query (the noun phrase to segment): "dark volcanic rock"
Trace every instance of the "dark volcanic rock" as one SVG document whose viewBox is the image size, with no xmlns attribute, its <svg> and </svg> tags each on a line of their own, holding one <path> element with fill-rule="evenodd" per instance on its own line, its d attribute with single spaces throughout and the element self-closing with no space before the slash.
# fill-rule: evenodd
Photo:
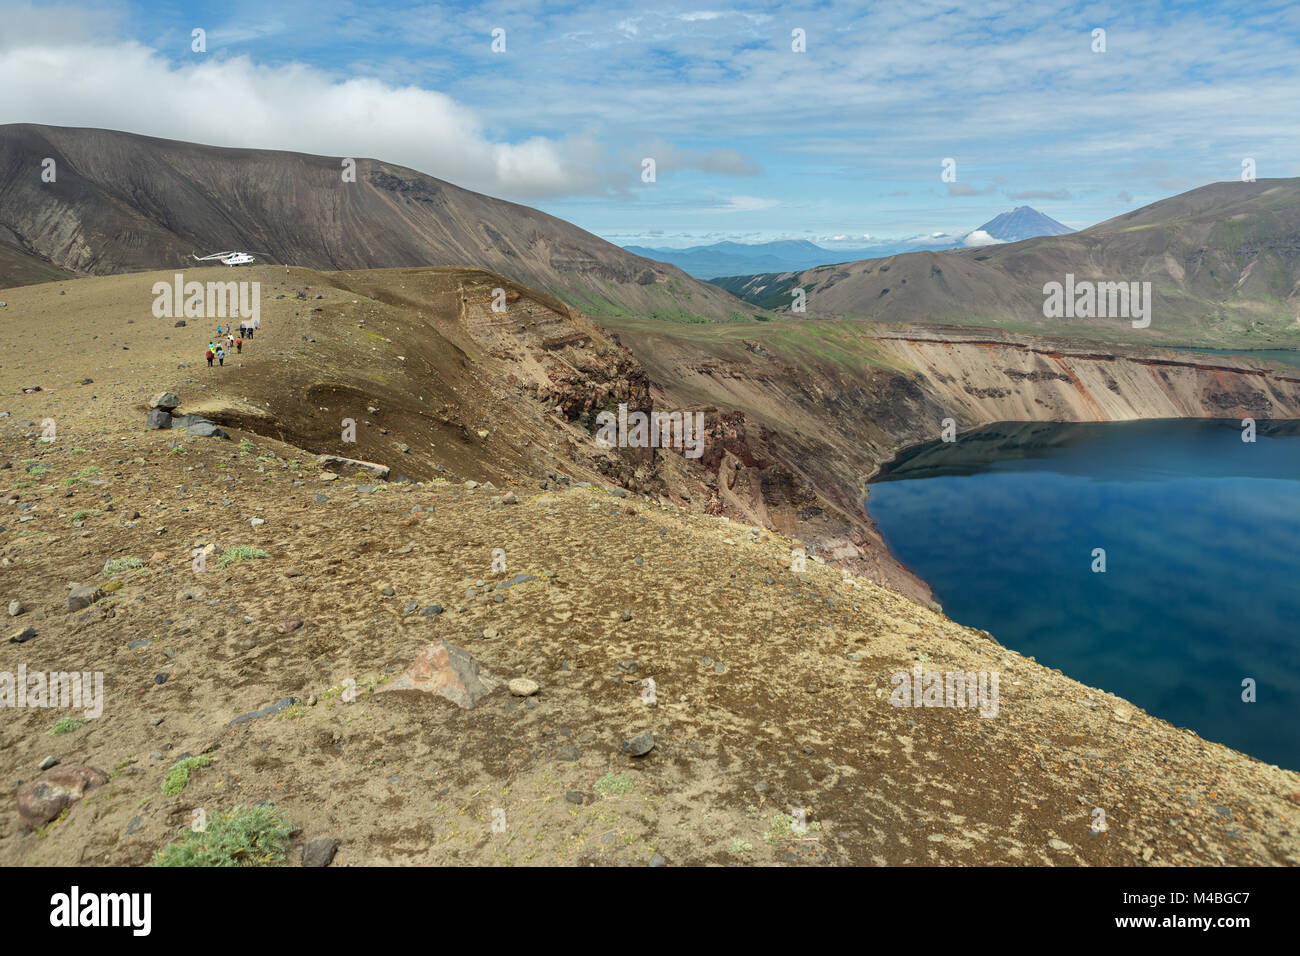
<svg viewBox="0 0 1300 956">
<path fill-rule="evenodd" d="M 621 748 L 621 752 L 635 757 L 643 756 L 651 751 L 655 746 L 655 739 L 652 733 L 643 733 L 624 741 Z"/>
<path fill-rule="evenodd" d="M 305 845 L 303 853 L 302 866 L 319 868 L 328 866 L 332 862 L 338 847 L 338 842 L 332 838 L 322 837 L 311 840 Z"/>
</svg>

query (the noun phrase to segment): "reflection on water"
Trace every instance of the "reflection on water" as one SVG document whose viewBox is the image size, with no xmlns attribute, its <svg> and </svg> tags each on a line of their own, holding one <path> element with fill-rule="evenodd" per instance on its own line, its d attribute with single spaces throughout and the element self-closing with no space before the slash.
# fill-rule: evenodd
<svg viewBox="0 0 1300 956">
<path fill-rule="evenodd" d="M 1300 770 L 1296 714 L 1300 712 L 1300 551 L 1300 422 L 1259 423 L 1255 443 L 1243 443 L 1239 422 L 1163 421 L 1103 424 L 1000 424 L 962 435 L 955 443 L 934 443 L 902 454 L 871 487 L 867 508 L 896 555 L 930 584 L 949 617 L 989 631 L 1004 644 L 1081 680 L 1130 699 L 1151 713 L 1270 762 Z M 1241 702 L 1244 678 L 1256 680 L 1258 703 Z M 1096 547 L 1106 549 L 1106 573 L 1091 571 Z"/>
</svg>

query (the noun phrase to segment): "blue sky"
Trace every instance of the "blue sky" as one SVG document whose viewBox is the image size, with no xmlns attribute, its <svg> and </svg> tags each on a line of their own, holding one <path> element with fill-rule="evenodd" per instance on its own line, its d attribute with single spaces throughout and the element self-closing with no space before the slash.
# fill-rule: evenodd
<svg viewBox="0 0 1300 956">
<path fill-rule="evenodd" d="M 807 238 L 832 246 L 936 232 L 961 234 L 1014 205 L 1029 204 L 1076 228 L 1208 182 L 1240 178 L 1242 159 L 1252 158 L 1260 178 L 1300 176 L 1300 6 L 1293 3 L 981 3 L 934 2 L 717 5 L 707 3 L 569 4 L 528 0 L 481 4 L 283 2 L 43 4 L 0 2 L 0 121 L 108 127 L 201 142 L 384 158 L 486 193 L 537 206 L 620 244 L 683 245 L 727 239 Z M 645 157 L 656 159 L 656 183 L 640 180 Z M 941 181 L 942 160 L 956 159 L 956 182 Z M 191 51 L 193 29 L 206 30 L 206 53 Z M 492 52 L 493 29 L 505 30 L 505 53 Z M 791 50 L 794 29 L 806 33 L 806 52 Z M 1105 52 L 1094 52 L 1094 29 L 1105 29 Z"/>
</svg>

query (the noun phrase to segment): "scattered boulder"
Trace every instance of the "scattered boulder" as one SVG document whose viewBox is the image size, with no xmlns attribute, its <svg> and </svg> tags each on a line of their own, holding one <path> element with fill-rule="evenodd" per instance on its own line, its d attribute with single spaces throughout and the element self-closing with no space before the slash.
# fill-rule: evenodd
<svg viewBox="0 0 1300 956">
<path fill-rule="evenodd" d="M 21 615 L 26 609 L 23 603 L 20 599 L 13 599 L 8 606 L 8 612 L 11 617 L 15 617 Z"/>
<path fill-rule="evenodd" d="M 304 623 L 302 619 L 298 618 L 289 618 L 276 625 L 276 629 L 277 633 L 284 634 L 290 633 L 300 628 Z"/>
<path fill-rule="evenodd" d="M 180 319 L 175 322 L 173 328 L 179 328 L 186 327 L 187 324 L 185 319 Z"/>
<path fill-rule="evenodd" d="M 163 410 L 170 413 L 180 405 L 180 399 L 173 393 L 169 391 L 164 391 L 154 395 L 149 404 L 151 408 Z"/>
<path fill-rule="evenodd" d="M 651 751 L 655 746 L 655 739 L 653 734 L 647 732 L 635 736 L 624 741 L 620 752 L 636 757 L 643 756 Z"/>
<path fill-rule="evenodd" d="M 296 698 L 287 697 L 261 709 L 240 715 L 230 721 L 225 727 L 229 729 L 243 722 L 268 716 L 278 713 L 292 706 L 298 702 Z"/>
<path fill-rule="evenodd" d="M 508 687 L 511 693 L 516 696 L 527 697 L 534 695 L 540 690 L 538 683 L 528 678 L 516 678 L 508 681 Z"/>
<path fill-rule="evenodd" d="M 321 455 L 318 459 L 318 465 L 326 471 L 352 473 L 359 470 L 379 480 L 386 480 L 390 472 L 389 467 L 381 464 L 331 455 Z"/>
<path fill-rule="evenodd" d="M 213 422 L 205 419 L 200 419 L 185 426 L 185 430 L 190 434 L 200 437 L 208 437 L 229 438 L 228 434 Z"/>
<path fill-rule="evenodd" d="M 32 829 L 41 826 L 56 818 L 66 808 L 83 797 L 86 792 L 106 784 L 109 779 L 108 774 L 96 768 L 82 765 L 53 767 L 35 780 L 21 786 L 17 791 L 16 800 L 20 816 Z"/>
<path fill-rule="evenodd" d="M 12 635 L 8 640 L 12 643 L 24 643 L 36 637 L 37 633 L 35 627 L 29 625 Z"/>
<path fill-rule="evenodd" d="M 85 609 L 104 597 L 104 591 L 95 584 L 73 589 L 69 594 L 67 600 L 67 611 L 73 612 Z"/>
<path fill-rule="evenodd" d="M 302 866 L 318 868 L 326 867 L 332 862 L 338 847 L 338 841 L 328 837 L 320 837 L 310 841 L 305 845 L 303 853 Z"/>
<path fill-rule="evenodd" d="M 158 408 L 153 408 L 148 414 L 145 427 L 149 430 L 165 430 L 172 427 L 172 416 L 168 411 Z"/>
<path fill-rule="evenodd" d="M 375 693 L 402 691 L 416 691 L 441 695 L 464 709 L 470 709 L 480 700 L 495 689 L 498 683 L 463 649 L 439 639 L 428 645 L 402 674 L 388 684 L 376 689 Z"/>
<path fill-rule="evenodd" d="M 518 584 L 539 579 L 535 575 L 524 573 L 515 574 L 511 579 L 496 585 L 497 590 L 505 589 Z"/>
</svg>

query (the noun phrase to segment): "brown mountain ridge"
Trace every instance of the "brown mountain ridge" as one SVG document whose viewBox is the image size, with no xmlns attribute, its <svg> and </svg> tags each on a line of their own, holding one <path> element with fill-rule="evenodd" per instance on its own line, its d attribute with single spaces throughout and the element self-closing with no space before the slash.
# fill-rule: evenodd
<svg viewBox="0 0 1300 956">
<path fill-rule="evenodd" d="M 528 207 L 478 194 L 415 171 L 374 159 L 356 158 L 356 182 L 343 182 L 342 158 L 266 150 L 220 148 L 108 130 L 14 124 L 0 127 L 0 288 L 69 275 L 100 275 L 195 265 L 189 257 L 230 249 L 260 253 L 262 260 L 320 269 L 356 269 L 425 266 L 470 266 L 490 269 L 508 278 L 547 291 L 592 314 L 636 314 L 666 319 L 721 320 L 751 316 L 755 311 L 724 292 L 667 265 L 638 257 L 573 225 Z M 42 181 L 43 161 L 54 159 L 55 182 Z"/>
</svg>

